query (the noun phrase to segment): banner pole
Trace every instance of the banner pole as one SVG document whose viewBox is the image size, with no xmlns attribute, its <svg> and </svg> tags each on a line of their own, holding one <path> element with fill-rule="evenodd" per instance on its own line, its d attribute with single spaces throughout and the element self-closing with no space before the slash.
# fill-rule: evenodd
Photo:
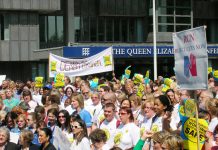
<svg viewBox="0 0 218 150">
<path fill-rule="evenodd" d="M 197 132 L 197 150 L 200 150 L 200 139 L 199 136 L 200 138 L 199 133 L 199 125 L 198 118 L 199 120 L 198 113 L 198 106 L 197 95 L 195 91 L 194 92 L 194 97 L 196 104 L 196 126 L 197 130 L 196 128 Z"/>
</svg>

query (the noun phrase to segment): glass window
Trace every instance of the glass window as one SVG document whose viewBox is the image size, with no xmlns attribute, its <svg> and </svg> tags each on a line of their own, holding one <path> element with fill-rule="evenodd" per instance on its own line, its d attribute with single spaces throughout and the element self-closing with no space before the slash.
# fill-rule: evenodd
<svg viewBox="0 0 218 150">
<path fill-rule="evenodd" d="M 63 28 L 64 28 L 63 25 L 63 16 L 57 16 L 57 34 L 58 40 L 59 42 L 63 42 L 64 38 L 64 34 L 63 31 L 64 33 Z"/>
<path fill-rule="evenodd" d="M 158 16 L 158 23 L 174 23 L 174 16 Z"/>
<path fill-rule="evenodd" d="M 40 48 L 45 48 L 52 47 L 63 46 L 64 44 L 64 29 L 63 16 L 39 16 L 39 20 L 40 42 Z"/>
<path fill-rule="evenodd" d="M 55 32 L 56 28 L 55 16 L 48 16 L 48 39 L 50 42 L 54 42 L 57 41 L 56 30 Z"/>
<path fill-rule="evenodd" d="M 4 19 L 3 15 L 0 15 L 0 32 L 1 38 L 0 36 L 1 40 L 4 40 Z"/>
<path fill-rule="evenodd" d="M 113 20 L 111 18 L 107 18 L 106 21 L 106 41 L 112 41 L 113 39 L 113 33 L 112 35 L 113 31 Z"/>
<path fill-rule="evenodd" d="M 135 42 L 136 41 L 135 37 L 136 33 L 136 23 L 135 19 L 132 19 L 131 17 L 129 24 L 129 41 Z"/>
<path fill-rule="evenodd" d="M 158 25 L 158 31 L 161 32 L 174 32 L 174 25 Z"/>
<path fill-rule="evenodd" d="M 80 26 L 80 17 L 74 17 L 74 22 L 75 36 L 75 40 L 76 42 L 80 41 L 80 31 L 81 33 Z"/>
<path fill-rule="evenodd" d="M 191 23 L 191 18 L 189 17 L 176 17 L 176 23 L 189 24 Z"/>
<path fill-rule="evenodd" d="M 176 14 L 177 15 L 190 15 L 190 13 L 191 9 L 189 8 L 176 8 L 176 12 L 175 10 Z"/>
<path fill-rule="evenodd" d="M 40 16 L 39 20 L 40 32 L 40 42 L 47 42 L 47 17 L 45 16 Z"/>
<path fill-rule="evenodd" d="M 28 24 L 28 15 L 25 13 L 21 14 L 19 16 L 19 24 L 26 25 Z"/>
<path fill-rule="evenodd" d="M 186 30 L 191 28 L 191 25 L 177 25 L 176 28 L 176 32 L 183 31 L 181 30 Z"/>
<path fill-rule="evenodd" d="M 10 24 L 17 25 L 19 24 L 19 19 L 18 14 L 13 14 L 9 15 L 11 16 L 10 22 L 12 23 Z"/>
<path fill-rule="evenodd" d="M 81 37 L 83 41 L 90 41 L 89 38 L 90 35 L 89 30 L 89 23 L 90 25 L 89 21 L 89 17 L 85 16 L 84 16 L 81 21 Z"/>
<path fill-rule="evenodd" d="M 96 17 L 90 17 L 90 40 L 93 41 L 97 41 L 97 23 L 96 25 L 97 20 Z"/>
<path fill-rule="evenodd" d="M 9 40 L 9 29 L 10 15 L 9 14 L 5 14 L 3 18 L 4 18 L 4 40 Z"/>
<path fill-rule="evenodd" d="M 32 25 L 37 25 L 37 21 L 38 19 L 37 15 L 33 14 L 29 14 L 29 24 Z"/>
<path fill-rule="evenodd" d="M 114 18 L 114 41 L 120 41 L 120 19 L 116 18 Z"/>
<path fill-rule="evenodd" d="M 105 40 L 104 37 L 105 25 L 105 21 L 103 17 L 100 17 L 98 21 L 98 40 L 100 41 L 104 41 Z"/>
<path fill-rule="evenodd" d="M 127 19 L 122 19 L 121 22 L 122 31 L 121 29 L 122 33 L 121 31 L 121 39 L 123 42 L 127 42 L 128 36 L 128 35 L 127 32 L 128 34 L 127 30 L 128 32 L 127 28 L 128 30 L 127 25 L 128 27 L 127 23 Z"/>
</svg>

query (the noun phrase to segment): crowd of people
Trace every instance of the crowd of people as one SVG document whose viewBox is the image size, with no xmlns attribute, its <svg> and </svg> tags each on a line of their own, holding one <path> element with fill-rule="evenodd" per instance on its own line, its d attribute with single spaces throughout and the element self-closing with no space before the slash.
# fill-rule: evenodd
<svg viewBox="0 0 218 150">
<path fill-rule="evenodd" d="M 25 150 L 119 150 L 179 150 L 188 149 L 185 140 L 181 135 L 184 123 L 182 117 L 181 108 L 186 109 L 185 102 L 197 96 L 197 103 L 196 107 L 198 111 L 194 111 L 195 108 L 188 108 L 186 113 L 190 112 L 188 117 L 196 118 L 197 113 L 200 119 L 206 120 L 208 127 L 204 133 L 201 148 L 207 150 L 214 149 L 218 149 L 218 120 L 217 116 L 218 108 L 218 88 L 213 76 L 209 74 L 208 79 L 208 84 L 209 88 L 206 90 L 197 90 L 194 92 L 186 90 L 180 90 L 177 85 L 175 76 L 168 78 L 164 78 L 160 76 L 154 81 L 146 79 L 146 81 L 140 76 L 134 76 L 131 80 L 129 77 L 118 80 L 115 76 L 110 80 L 103 77 L 98 78 L 91 76 L 86 78 L 78 77 L 72 78 L 65 76 L 64 81 L 65 87 L 55 87 L 53 83 L 47 83 L 42 87 L 36 87 L 34 82 L 29 80 L 25 82 L 19 81 L 15 82 L 9 79 L 4 80 L 1 85 L 0 96 L 0 150 L 16 150 L 20 149 Z"/>
</svg>

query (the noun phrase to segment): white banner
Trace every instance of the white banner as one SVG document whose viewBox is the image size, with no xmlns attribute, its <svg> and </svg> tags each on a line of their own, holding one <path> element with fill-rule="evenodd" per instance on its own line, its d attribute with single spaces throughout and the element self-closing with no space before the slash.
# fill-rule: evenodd
<svg viewBox="0 0 218 150">
<path fill-rule="evenodd" d="M 54 76 L 58 73 L 63 73 L 67 76 L 80 76 L 92 74 L 105 72 L 112 71 L 114 68 L 113 60 L 112 47 L 109 47 L 103 51 L 93 56 L 83 59 L 70 59 L 58 56 L 50 53 L 49 60 L 49 77 L 56 77 Z"/>
<path fill-rule="evenodd" d="M 208 85 L 207 81 L 208 75 L 207 77 L 208 60 L 207 47 L 206 36 L 206 32 L 204 27 L 202 26 L 203 27 L 199 27 L 192 29 L 183 31 L 175 33 L 173 33 L 174 56 L 175 60 L 175 71 L 177 82 L 181 90 L 182 89 L 194 90 L 199 89 L 207 89 Z"/>
</svg>

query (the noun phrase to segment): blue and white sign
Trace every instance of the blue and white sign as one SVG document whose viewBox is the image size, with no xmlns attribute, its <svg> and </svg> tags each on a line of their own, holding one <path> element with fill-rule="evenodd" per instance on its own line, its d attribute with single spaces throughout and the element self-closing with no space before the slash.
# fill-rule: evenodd
<svg viewBox="0 0 218 150">
<path fill-rule="evenodd" d="M 208 55 L 207 51 L 206 32 L 204 26 L 196 28 L 187 30 L 186 30 L 179 32 L 173 33 L 173 40 L 175 56 L 175 73 L 177 81 L 177 83 L 180 87 L 182 89 L 194 90 L 201 89 L 207 89 L 208 85 L 207 81 Z"/>
<path fill-rule="evenodd" d="M 148 57 L 153 57 L 153 46 L 113 46 L 113 52 L 114 58 L 129 58 Z M 92 56 L 102 51 L 108 47 L 96 46 L 74 46 L 72 47 L 64 47 L 63 50 L 63 57 L 80 58 L 84 58 Z M 174 53 L 173 46 L 157 46 L 157 54 L 160 58 L 162 56 L 166 56 L 173 57 L 174 55 Z M 218 56 L 218 46 L 208 46 L 207 49 L 208 55 L 212 57 L 214 56 Z"/>
</svg>

